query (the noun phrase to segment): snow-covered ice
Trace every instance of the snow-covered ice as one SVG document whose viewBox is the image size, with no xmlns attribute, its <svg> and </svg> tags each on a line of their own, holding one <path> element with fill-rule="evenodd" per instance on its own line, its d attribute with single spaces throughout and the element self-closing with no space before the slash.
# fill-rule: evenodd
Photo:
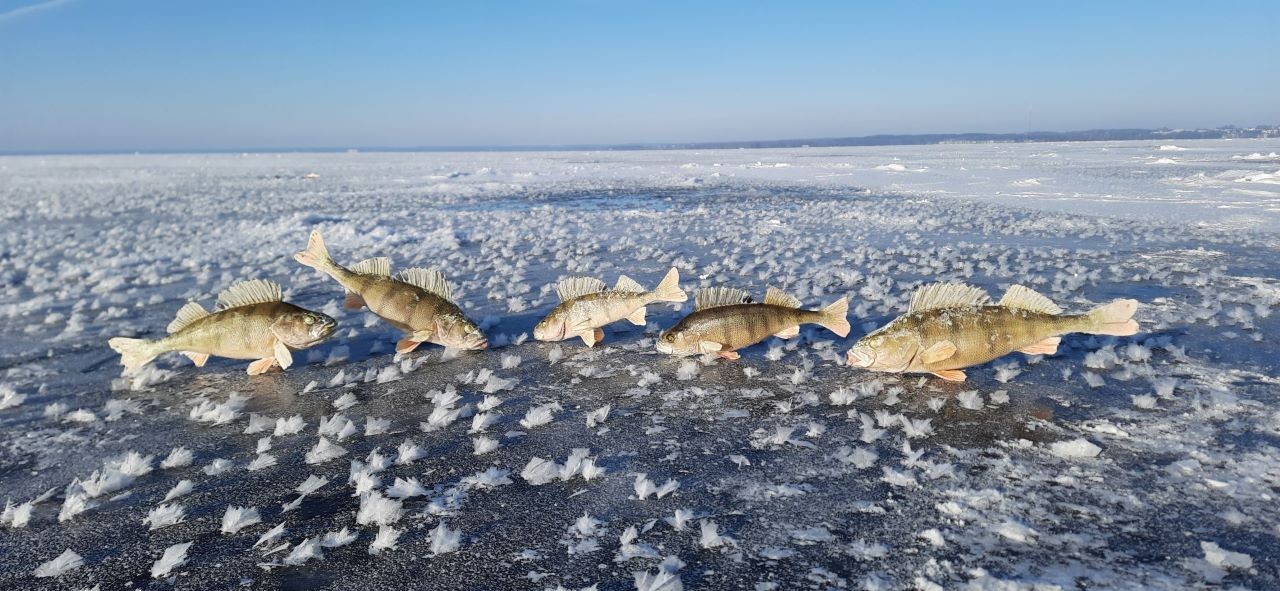
<svg viewBox="0 0 1280 591">
<path fill-rule="evenodd" d="M 1280 303 L 1280 139 L 709 151 L 56 156 L 0 157 L 0 492 L 0 588 L 310 588 L 540 589 L 1077 588 L 1279 587 L 1280 355 L 1275 355 Z M 915 286 L 938 280 L 966 280 L 995 294 L 1023 282 L 1073 312 L 1118 297 L 1138 298 L 1143 332 L 1129 338 L 1068 335 L 1054 356 L 1014 356 L 970 370 L 963 385 L 920 376 L 860 373 L 839 363 L 852 341 L 901 312 Z M 650 305 L 645 326 L 612 324 L 597 347 L 531 341 L 532 326 L 555 304 L 554 283 L 567 276 L 630 277 L 650 285 L 675 265 L 685 286 L 782 287 L 812 307 L 848 295 L 854 332 L 843 340 L 815 327 L 747 349 L 737 361 L 668 358 L 653 351 L 654 337 L 692 309 L 690 304 Z M 156 337 L 185 300 L 210 302 L 220 289 L 247 277 L 279 281 L 289 300 L 339 319 L 334 340 L 296 355 L 289 371 L 249 378 L 240 362 L 212 358 L 203 369 L 174 354 L 137 375 L 125 376 L 104 340 L 113 335 Z M 340 288 L 289 259 L 317 226 L 342 262 L 389 255 L 395 268 L 436 265 L 445 271 L 464 310 L 485 327 L 496 350 L 472 353 L 428 347 L 396 357 L 397 332 L 365 311 L 344 310 Z"/>
</svg>

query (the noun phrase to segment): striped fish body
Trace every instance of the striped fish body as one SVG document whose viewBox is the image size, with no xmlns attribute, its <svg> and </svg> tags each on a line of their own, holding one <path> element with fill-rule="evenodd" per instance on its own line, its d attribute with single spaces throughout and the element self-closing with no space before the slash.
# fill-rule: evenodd
<svg viewBox="0 0 1280 591">
<path fill-rule="evenodd" d="M 291 351 L 305 349 L 329 338 L 336 327 L 336 321 L 326 315 L 309 311 L 283 301 L 282 291 L 278 285 L 269 281 L 251 280 L 233 285 L 219 294 L 214 312 L 210 313 L 197 302 L 189 302 L 181 308 L 167 328 L 168 336 L 154 341 L 127 337 L 112 338 L 107 343 L 119 353 L 127 371 L 135 371 L 164 353 L 177 351 L 190 358 L 198 367 L 204 365 L 210 355 L 236 359 L 253 359 L 247 370 L 250 375 L 260 374 L 276 366 L 286 369 L 293 364 Z"/>
<path fill-rule="evenodd" d="M 822 316 L 819 312 L 768 304 L 738 304 L 710 308 L 696 311 L 685 317 L 667 332 L 679 335 L 683 334 L 686 339 L 695 338 L 699 341 L 718 343 L 724 346 L 722 350 L 731 351 L 747 347 L 763 341 L 769 337 L 805 323 L 815 322 Z"/>
<path fill-rule="evenodd" d="M 995 303 L 984 290 L 958 283 L 937 283 L 922 287 L 913 294 L 908 311 L 883 327 L 861 338 L 847 354 L 848 365 L 873 371 L 931 373 L 950 382 L 966 380 L 964 368 L 985 363 L 1014 352 L 1030 355 L 1049 355 L 1056 352 L 1062 335 L 1078 332 L 1090 334 L 1125 336 L 1135 334 L 1140 327 L 1132 318 L 1139 303 L 1135 300 L 1117 300 L 1097 307 L 1084 314 L 1063 314 L 1061 308 L 1044 296 L 1024 286 L 1014 285 Z"/>
<path fill-rule="evenodd" d="M 820 310 L 805 310 L 797 298 L 774 287 L 768 287 L 763 303 L 752 303 L 749 295 L 739 289 L 720 287 L 699 290 L 695 299 L 695 311 L 659 336 L 656 347 L 659 352 L 678 355 L 716 354 L 725 359 L 738 359 L 737 350 L 760 342 L 771 336 L 787 339 L 798 337 L 800 324 L 813 323 L 818 324 L 842 337 L 847 335 L 850 328 L 847 319 L 848 300 L 842 297 Z"/>
<path fill-rule="evenodd" d="M 608 290 L 600 292 L 587 294 L 559 304 L 547 317 L 562 319 L 570 326 L 580 326 L 583 330 L 598 328 L 629 317 L 638 309 L 655 301 L 651 294 Z"/>
<path fill-rule="evenodd" d="M 425 341 L 450 348 L 477 350 L 488 347 L 487 339 L 476 324 L 467 319 L 460 307 L 453 301 L 451 289 L 443 274 L 437 269 L 410 268 L 401 271 L 398 276 L 392 277 L 390 259 L 382 257 L 367 259 L 347 268 L 332 260 L 318 230 L 313 231 L 309 238 L 307 249 L 294 255 L 295 260 L 329 275 L 347 290 L 345 306 L 349 308 L 367 307 L 371 312 L 407 334 L 395 346 L 398 353 L 409 353 Z"/>
<path fill-rule="evenodd" d="M 627 276 L 620 275 L 614 288 L 610 289 L 599 279 L 591 277 L 573 277 L 564 279 L 557 285 L 556 290 L 561 302 L 533 328 L 534 339 L 549 342 L 559 341 L 579 337 L 589 348 L 604 339 L 603 327 L 624 319 L 638 326 L 646 326 L 647 305 L 657 302 L 682 302 L 687 300 L 687 295 L 679 286 L 679 272 L 673 266 L 653 291 L 648 290 Z"/>
<path fill-rule="evenodd" d="M 1052 338 L 1078 331 L 1089 326 L 1087 317 L 1080 315 L 1053 315 L 1029 310 L 997 306 L 975 307 L 931 310 L 903 315 L 890 324 L 889 331 L 905 331 L 919 335 L 921 352 L 945 341 L 954 344 L 956 351 L 954 355 L 941 361 L 930 363 L 923 360 L 923 356 L 917 355 L 907 371 L 931 373 L 942 370 L 960 369 L 985 363 Z"/>
<path fill-rule="evenodd" d="M 180 330 L 159 341 L 170 351 L 187 351 L 235 359 L 259 359 L 273 356 L 273 344 L 277 339 L 271 329 L 276 320 L 290 313 L 307 313 L 304 309 L 286 302 L 269 302 L 233 308 L 212 313 L 196 320 Z"/>
<path fill-rule="evenodd" d="M 350 277 L 345 277 L 339 282 L 353 293 L 358 294 L 370 311 L 402 331 L 411 332 L 434 330 L 437 317 L 441 315 L 464 316 L 463 312 L 456 304 L 422 288 L 391 277 L 377 275 L 350 273 Z"/>
</svg>

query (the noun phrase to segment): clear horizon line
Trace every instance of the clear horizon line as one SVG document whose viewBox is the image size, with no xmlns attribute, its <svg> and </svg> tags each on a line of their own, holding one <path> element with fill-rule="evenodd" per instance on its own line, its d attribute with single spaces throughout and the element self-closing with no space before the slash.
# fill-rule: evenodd
<svg viewBox="0 0 1280 591">
<path fill-rule="evenodd" d="M 0 150 L 0 156 L 107 155 L 153 154 L 306 153 L 379 152 L 491 152 L 516 151 L 631 151 L 697 149 L 756 149 L 810 147 L 806 145 L 776 145 L 785 144 L 828 142 L 851 142 L 890 138 L 923 140 L 933 137 L 931 141 L 846 144 L 844 147 L 904 145 L 929 145 L 954 140 L 966 143 L 1015 142 L 1041 143 L 1083 141 L 1140 141 L 1145 138 L 1124 139 L 1079 137 L 1075 138 L 1035 139 L 1035 136 L 1074 135 L 1113 133 L 1203 133 L 1236 130 L 1280 129 L 1280 124 L 1261 124 L 1245 127 L 1228 124 L 1211 128 L 1097 128 L 1065 131 L 1039 130 L 1023 132 L 963 132 L 887 133 L 861 135 L 771 139 L 664 142 L 577 143 L 573 144 L 498 144 L 381 146 L 377 145 L 323 146 L 302 146 L 154 148 L 114 148 L 59 150 Z M 982 136 L 989 139 L 973 139 L 965 142 L 964 137 Z M 817 147 L 841 147 L 838 144 Z M 1212 138 L 1182 138 L 1187 139 L 1216 139 Z"/>
</svg>

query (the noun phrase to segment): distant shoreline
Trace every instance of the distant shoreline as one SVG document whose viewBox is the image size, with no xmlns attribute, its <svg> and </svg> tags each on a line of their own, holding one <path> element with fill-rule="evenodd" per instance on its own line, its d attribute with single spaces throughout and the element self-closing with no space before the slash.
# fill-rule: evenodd
<svg viewBox="0 0 1280 591">
<path fill-rule="evenodd" d="M 49 151 L 0 151 L 0 156 L 106 155 L 153 154 L 329 153 L 489 152 L 586 151 L 710 150 L 715 149 L 774 149 L 781 148 L 937 145 L 942 144 L 1086 142 L 1095 141 L 1162 141 L 1185 140 L 1280 138 L 1280 125 L 1266 125 L 1246 128 L 1230 126 L 1212 129 L 1107 129 L 1059 132 L 1041 131 L 1022 133 L 885 134 L 851 137 L 711 142 L 501 146 L 422 146 L 308 147 L 144 149 Z"/>
</svg>

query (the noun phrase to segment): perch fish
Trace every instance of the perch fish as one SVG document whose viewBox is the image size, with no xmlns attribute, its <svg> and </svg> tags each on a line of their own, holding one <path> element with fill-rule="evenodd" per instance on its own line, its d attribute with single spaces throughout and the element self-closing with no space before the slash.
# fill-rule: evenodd
<svg viewBox="0 0 1280 591">
<path fill-rule="evenodd" d="M 774 287 L 769 287 L 763 303 L 752 303 L 745 291 L 732 288 L 713 288 L 698 290 L 695 299 L 695 311 L 659 336 L 656 347 L 659 352 L 682 356 L 714 354 L 726 359 L 738 359 L 737 350 L 760 342 L 771 336 L 787 339 L 799 336 L 799 325 L 807 323 L 816 323 L 842 337 L 846 336 L 851 328 L 847 320 L 848 301 L 843 297 L 820 310 L 805 310 L 798 299 Z"/>
<path fill-rule="evenodd" d="M 369 310 L 406 334 L 396 345 L 396 353 L 409 353 L 425 341 L 454 349 L 477 350 L 488 348 L 487 339 L 475 323 L 468 319 L 452 298 L 451 289 L 442 273 L 435 269 L 412 268 L 401 271 L 398 276 L 392 278 L 390 258 L 381 257 L 366 259 L 348 268 L 341 266 L 331 258 L 318 230 L 312 230 L 307 249 L 294 255 L 295 261 L 331 276 L 346 289 L 345 306 L 351 310 L 366 306 Z"/>
<path fill-rule="evenodd" d="M 985 363 L 1016 351 L 1029 355 L 1048 355 L 1056 352 L 1062 335 L 1073 333 L 1124 336 L 1134 335 L 1140 327 L 1132 318 L 1139 303 L 1132 299 L 1115 300 L 1083 314 L 1062 314 L 1062 309 L 1044 296 L 1021 285 L 1012 286 L 994 305 L 985 290 L 958 283 L 938 283 L 925 286 L 914 293 L 907 312 L 859 340 L 847 355 L 848 365 L 873 371 L 897 373 L 930 373 L 945 380 L 962 381 L 966 379 L 965 368 Z"/>
<path fill-rule="evenodd" d="M 195 302 L 189 302 L 179 310 L 175 319 L 167 327 L 168 336 L 157 340 L 117 337 L 109 340 L 109 346 L 122 355 L 121 362 L 130 371 L 135 371 L 165 352 L 178 351 L 192 360 L 197 367 L 202 367 L 211 355 L 236 359 L 254 359 L 246 371 L 250 375 L 261 374 L 276 366 L 286 369 L 293 364 L 291 352 L 308 348 L 328 338 L 336 328 L 336 321 L 327 315 L 307 310 L 283 301 L 280 285 L 262 280 L 251 280 L 235 284 L 220 294 L 212 314 Z"/>
<path fill-rule="evenodd" d="M 619 277 L 614 289 L 607 289 L 603 281 L 595 278 L 583 277 L 568 278 L 560 282 L 556 290 L 562 302 L 534 327 L 534 339 L 542 341 L 558 341 L 579 337 L 590 348 L 605 336 L 602 327 L 625 318 L 633 324 L 644 327 L 646 323 L 646 305 L 656 302 L 685 302 L 689 296 L 680 288 L 678 270 L 673 267 L 653 291 L 648 291 L 635 281 L 624 275 Z"/>
</svg>

